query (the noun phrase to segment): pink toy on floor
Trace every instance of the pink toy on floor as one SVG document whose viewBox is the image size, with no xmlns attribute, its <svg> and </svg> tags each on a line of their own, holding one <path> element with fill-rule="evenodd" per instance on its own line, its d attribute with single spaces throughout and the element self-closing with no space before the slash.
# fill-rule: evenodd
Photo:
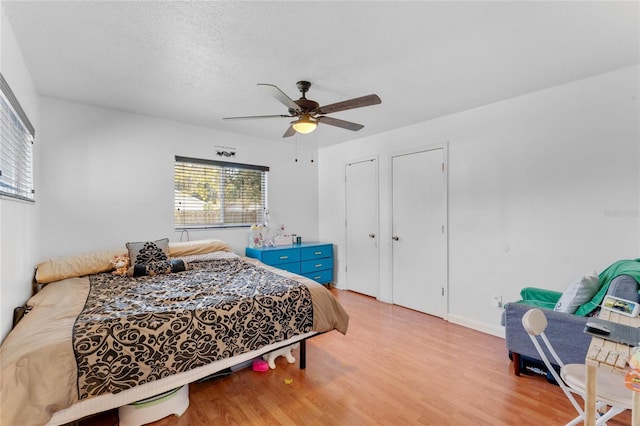
<svg viewBox="0 0 640 426">
<path fill-rule="evenodd" d="M 263 372 L 269 370 L 269 366 L 267 362 L 261 359 L 255 359 L 252 364 L 252 367 L 253 371 Z"/>
</svg>

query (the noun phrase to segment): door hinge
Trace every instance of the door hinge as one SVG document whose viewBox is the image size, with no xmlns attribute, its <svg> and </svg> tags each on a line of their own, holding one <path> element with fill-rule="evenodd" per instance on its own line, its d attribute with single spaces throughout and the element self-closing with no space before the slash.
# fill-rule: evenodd
<svg viewBox="0 0 640 426">
<path fill-rule="evenodd" d="M 442 230 L 442 234 L 446 233 L 445 232 L 445 228 L 444 225 L 442 225 L 441 230 Z"/>
<path fill-rule="evenodd" d="M 441 292 L 442 296 L 446 295 L 445 294 L 445 290 L 444 287 L 442 287 Z"/>
<path fill-rule="evenodd" d="M 443 163 L 441 163 L 441 169 L 443 173 L 445 169 L 445 164 Z"/>
</svg>

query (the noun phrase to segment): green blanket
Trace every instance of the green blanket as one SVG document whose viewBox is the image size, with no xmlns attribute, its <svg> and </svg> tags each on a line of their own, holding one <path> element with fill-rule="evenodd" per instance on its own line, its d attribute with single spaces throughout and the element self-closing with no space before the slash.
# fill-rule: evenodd
<svg viewBox="0 0 640 426">
<path fill-rule="evenodd" d="M 515 302 L 518 303 L 522 303 L 540 308 L 545 308 L 553 311 L 557 303 L 562 296 L 561 292 L 533 287 L 524 287 L 520 293 L 522 300 Z"/>
<path fill-rule="evenodd" d="M 632 260 L 621 260 L 614 263 L 608 267 L 602 272 L 599 275 L 600 288 L 592 300 L 580 306 L 574 314 L 578 316 L 586 316 L 594 310 L 598 308 L 607 292 L 611 281 L 616 277 L 620 275 L 628 275 L 632 277 L 640 283 L 640 259 L 636 259 Z"/>
</svg>

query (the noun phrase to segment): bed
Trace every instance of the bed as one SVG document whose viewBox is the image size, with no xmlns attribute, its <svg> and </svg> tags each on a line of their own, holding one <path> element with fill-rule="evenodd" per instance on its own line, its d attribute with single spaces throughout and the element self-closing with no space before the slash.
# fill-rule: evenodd
<svg viewBox="0 0 640 426">
<path fill-rule="evenodd" d="M 224 242 L 212 240 L 170 244 L 167 239 L 151 242 L 131 243 L 126 253 L 121 249 L 50 260 L 39 264 L 36 271 L 36 280 L 41 288 L 26 304 L 27 313 L 9 334 L 0 348 L 1 376 L 0 425 L 58 425 L 154 396 L 251 360 L 261 355 L 290 344 L 301 342 L 316 334 L 333 330 L 346 334 L 349 316 L 328 290 L 312 280 L 234 254 Z M 129 275 L 114 275 L 113 259 L 128 254 L 129 258 L 146 261 L 128 268 Z M 142 244 L 150 244 L 157 253 L 149 255 Z M 154 256 L 165 256 L 163 261 L 156 264 Z"/>
</svg>

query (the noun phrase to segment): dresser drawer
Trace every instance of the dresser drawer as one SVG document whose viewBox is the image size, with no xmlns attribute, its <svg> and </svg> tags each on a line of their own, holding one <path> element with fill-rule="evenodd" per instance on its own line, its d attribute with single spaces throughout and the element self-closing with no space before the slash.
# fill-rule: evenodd
<svg viewBox="0 0 640 426">
<path fill-rule="evenodd" d="M 300 249 L 291 249 L 286 249 L 270 251 L 266 251 L 262 253 L 262 257 L 261 261 L 269 265 L 276 265 L 295 262 L 300 262 Z"/>
<path fill-rule="evenodd" d="M 302 247 L 300 251 L 301 255 L 301 260 L 304 261 L 321 258 L 333 257 L 333 244 L 327 244 L 325 245 L 321 245 L 310 247 Z"/>
<path fill-rule="evenodd" d="M 300 262 L 295 262 L 293 263 L 287 263 L 272 265 L 273 266 L 280 269 L 288 271 L 293 273 L 300 274 L 301 272 L 301 266 Z"/>
<path fill-rule="evenodd" d="M 333 270 L 333 258 L 321 258 L 323 259 L 318 259 L 307 261 L 301 262 L 301 267 L 300 269 L 302 274 L 311 273 L 315 271 L 326 270 Z"/>
<path fill-rule="evenodd" d="M 324 270 L 318 271 L 311 273 L 303 273 L 302 275 L 315 281 L 321 284 L 323 284 L 330 283 L 332 280 L 333 272 L 330 268 L 329 270 Z"/>
</svg>

